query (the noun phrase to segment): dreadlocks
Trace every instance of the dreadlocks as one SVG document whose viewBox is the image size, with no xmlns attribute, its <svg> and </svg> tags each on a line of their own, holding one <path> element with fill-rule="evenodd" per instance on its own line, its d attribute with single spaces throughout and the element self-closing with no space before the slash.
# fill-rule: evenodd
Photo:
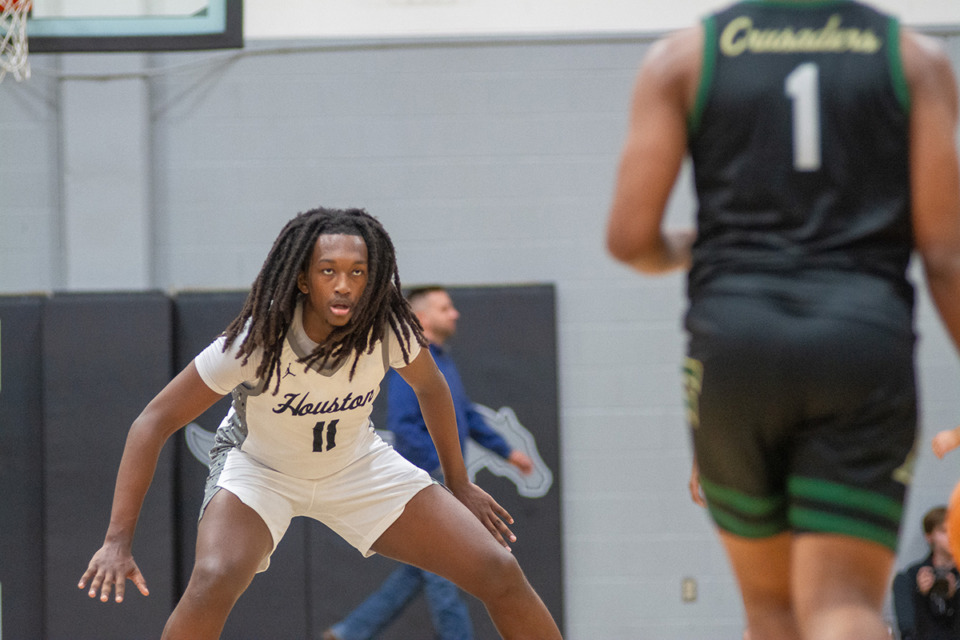
<svg viewBox="0 0 960 640">
<path fill-rule="evenodd" d="M 261 348 L 264 354 L 256 372 L 266 389 L 275 374 L 277 378 L 274 394 L 278 393 L 280 380 L 280 359 L 286 337 L 301 294 L 297 286 L 297 277 L 308 265 L 318 237 L 324 234 L 343 234 L 359 236 L 364 240 L 368 253 L 368 281 L 349 323 L 342 327 L 335 327 L 328 337 L 309 355 L 300 360 L 308 367 L 318 362 L 322 366 L 337 366 L 353 353 L 354 359 L 349 375 L 352 380 L 359 357 L 364 353 L 371 353 L 389 325 L 398 338 L 405 363 L 409 363 L 408 343 L 412 336 L 422 347 L 427 344 L 420 324 L 403 297 L 393 244 L 388 234 L 378 220 L 361 209 L 334 209 L 318 208 L 299 214 L 287 223 L 275 241 L 255 281 L 240 313 L 225 330 L 224 352 L 246 331 L 237 356 L 245 363 L 256 349 Z"/>
</svg>

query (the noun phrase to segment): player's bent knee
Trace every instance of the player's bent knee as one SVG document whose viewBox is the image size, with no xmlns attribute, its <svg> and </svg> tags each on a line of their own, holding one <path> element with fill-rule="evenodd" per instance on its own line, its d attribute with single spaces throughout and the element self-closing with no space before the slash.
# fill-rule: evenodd
<svg viewBox="0 0 960 640">
<path fill-rule="evenodd" d="M 251 566 L 249 562 L 240 562 L 217 556 L 212 557 L 197 558 L 190 579 L 190 585 L 193 589 L 206 593 L 222 595 L 227 594 L 240 594 L 251 582 L 255 574 L 255 567 Z"/>
<path fill-rule="evenodd" d="M 473 584 L 465 589 L 488 604 L 502 598 L 513 598 L 518 592 L 528 589 L 526 579 L 515 557 L 510 552 L 504 551 L 478 564 Z"/>
</svg>

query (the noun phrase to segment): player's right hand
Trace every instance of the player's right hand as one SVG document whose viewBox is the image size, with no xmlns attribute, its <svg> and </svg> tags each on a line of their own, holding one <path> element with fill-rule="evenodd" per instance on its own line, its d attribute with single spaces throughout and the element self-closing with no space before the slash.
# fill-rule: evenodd
<svg viewBox="0 0 960 640">
<path fill-rule="evenodd" d="M 89 582 L 88 597 L 93 598 L 97 597 L 98 590 L 100 602 L 107 602 L 113 590 L 115 602 L 120 603 L 124 598 L 126 579 L 130 578 L 143 596 L 148 596 L 149 592 L 144 578 L 130 553 L 121 550 L 115 545 L 105 544 L 94 555 L 79 582 L 78 588 L 84 590 Z"/>
</svg>

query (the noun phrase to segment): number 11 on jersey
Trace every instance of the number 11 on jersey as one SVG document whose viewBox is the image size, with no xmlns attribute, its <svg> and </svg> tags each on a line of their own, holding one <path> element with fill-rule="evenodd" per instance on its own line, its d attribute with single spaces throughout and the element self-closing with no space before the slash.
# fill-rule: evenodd
<svg viewBox="0 0 960 640">
<path fill-rule="evenodd" d="M 335 437 L 336 437 L 338 420 L 329 421 L 329 424 L 324 421 L 317 422 L 313 430 L 313 452 L 319 452 L 328 451 L 336 446 Z"/>
</svg>

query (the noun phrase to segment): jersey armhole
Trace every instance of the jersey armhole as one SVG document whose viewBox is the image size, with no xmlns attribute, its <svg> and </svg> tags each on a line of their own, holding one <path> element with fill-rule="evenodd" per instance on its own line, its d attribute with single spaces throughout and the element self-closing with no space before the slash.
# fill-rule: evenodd
<svg viewBox="0 0 960 640">
<path fill-rule="evenodd" d="M 901 41 L 901 26 L 899 20 L 895 17 L 890 17 L 888 22 L 887 37 L 887 53 L 893 90 L 904 112 L 909 113 L 911 100 L 902 58 Z"/>
<path fill-rule="evenodd" d="M 700 78 L 693 107 L 687 119 L 687 127 L 689 135 L 695 134 L 699 129 L 703 113 L 708 99 L 716 65 L 717 48 L 716 23 L 714 16 L 707 16 L 702 22 L 704 32 L 703 45 L 703 55 Z"/>
</svg>

